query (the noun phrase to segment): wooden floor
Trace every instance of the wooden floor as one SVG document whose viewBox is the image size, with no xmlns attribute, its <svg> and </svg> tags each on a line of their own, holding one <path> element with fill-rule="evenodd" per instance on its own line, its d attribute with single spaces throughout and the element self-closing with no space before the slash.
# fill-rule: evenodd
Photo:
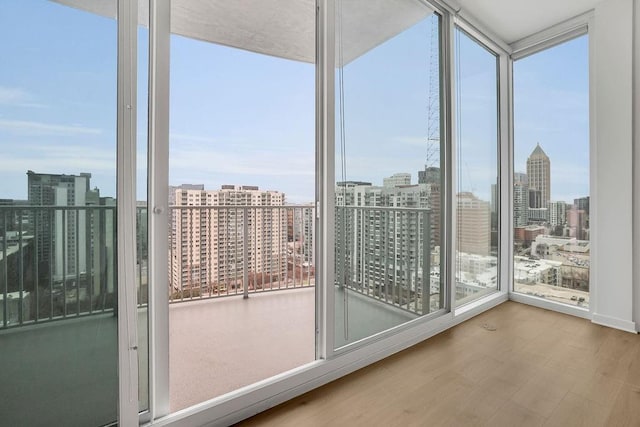
<svg viewBox="0 0 640 427">
<path fill-rule="evenodd" d="M 512 302 L 508 302 L 418 345 L 245 421 L 244 426 L 457 426 L 475 425 L 502 426 L 640 426 L 640 336 L 595 325 L 585 320 Z"/>
</svg>

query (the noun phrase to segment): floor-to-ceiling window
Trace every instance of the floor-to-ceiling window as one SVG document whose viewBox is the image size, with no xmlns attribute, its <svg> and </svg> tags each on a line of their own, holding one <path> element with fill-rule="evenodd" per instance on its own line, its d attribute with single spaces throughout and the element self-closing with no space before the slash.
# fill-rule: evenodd
<svg viewBox="0 0 640 427">
<path fill-rule="evenodd" d="M 456 210 L 455 259 L 455 305 L 458 306 L 475 300 L 496 290 L 498 285 L 499 265 L 498 252 L 500 208 L 499 204 L 498 135 L 498 56 L 460 28 L 455 29 L 455 70 L 454 75 L 455 101 L 455 179 L 456 186 L 453 201 Z"/>
<path fill-rule="evenodd" d="M 334 282 L 319 284 L 332 288 L 335 304 L 327 310 L 336 326 L 329 347 L 358 351 L 360 346 L 344 347 L 420 317 L 445 313 L 449 298 L 461 305 L 496 289 L 498 277 L 498 180 L 497 56 L 462 30 L 456 30 L 455 116 L 457 140 L 448 141 L 444 117 L 449 14 L 418 1 L 378 1 L 364 14 L 361 1 L 336 1 L 336 33 L 336 86 L 335 184 L 330 190 L 336 206 L 330 220 L 318 216 L 316 199 L 315 126 L 320 114 L 316 107 L 316 6 L 314 1 L 295 1 L 280 9 L 271 2 L 248 10 L 245 2 L 199 2 L 171 1 L 170 56 L 171 84 L 162 81 L 160 91 L 170 91 L 169 169 L 153 166 L 147 183 L 147 156 L 155 160 L 156 140 L 147 146 L 147 75 L 169 58 L 164 50 L 148 70 L 146 1 L 142 1 L 138 33 L 137 124 L 136 258 L 132 263 L 137 285 L 138 341 L 121 347 L 120 352 L 139 352 L 139 409 L 152 409 L 148 358 L 150 334 L 169 335 L 169 365 L 155 364 L 154 370 L 167 369 L 171 386 L 152 390 L 170 395 L 170 410 L 181 410 L 315 360 L 316 335 L 325 327 L 315 319 L 316 223 L 335 223 Z M 13 409 L 35 390 L 56 398 L 36 402 L 53 415 L 32 415 L 63 425 L 98 425 L 117 420 L 117 313 L 117 306 L 117 270 L 116 208 L 123 205 L 115 193 L 116 61 L 116 21 L 103 17 L 105 3 L 90 12 L 43 1 L 24 10 L 16 1 L 4 27 L 3 66 L 0 70 L 0 143 L 4 193 L 0 193 L 0 360 L 10 366 L 20 358 L 16 379 L 23 389 L 0 392 L 0 413 L 25 417 Z M 149 186 L 165 184 L 168 179 L 168 220 L 153 238 L 168 240 L 168 249 L 151 261 L 147 224 L 163 210 L 147 196 Z M 169 328 L 149 328 L 148 305 L 155 291 L 169 298 Z M 447 295 L 444 266 L 450 252 L 444 224 L 455 223 L 455 295 Z M 48 348 L 40 360 L 7 344 L 29 332 L 44 334 L 30 340 Z M 163 262 L 168 271 L 167 280 L 150 280 L 151 263 Z M 9 191 L 17 175 L 24 179 L 24 194 Z M 59 332 L 71 332 L 73 343 L 51 334 L 55 324 Z M 447 166 L 453 166 L 456 186 L 451 188 Z M 67 402 L 77 402 L 83 407 L 69 414 Z M 458 216 L 451 221 L 444 217 L 451 207 Z M 87 337 L 69 328 L 81 325 Z M 54 384 L 72 395 L 56 393 Z"/>
<path fill-rule="evenodd" d="M 441 63 L 442 17 L 423 3 L 412 1 L 378 3 L 365 15 L 358 1 L 336 1 L 336 53 L 335 228 L 335 348 L 341 347 L 441 309 L 444 303 L 441 257 L 444 238 L 442 232 L 443 144 L 441 117 Z"/>
<path fill-rule="evenodd" d="M 116 421 L 118 403 L 117 274 L 116 201 L 117 23 L 115 1 L 102 1 L 102 15 L 47 1 L 10 1 L 2 3 L 0 14 L 0 203 L 0 365 L 3 371 L 0 392 L 0 424 L 11 426 L 59 425 L 72 426 L 105 425 Z"/>
<path fill-rule="evenodd" d="M 588 34 L 514 61 L 513 68 L 513 99 L 514 119 L 513 198 L 514 252 L 513 267 L 515 292 L 533 297 L 585 308 L 589 306 L 590 261 L 589 220 L 589 43 Z"/>
<path fill-rule="evenodd" d="M 170 74 L 169 222 L 167 228 L 169 235 L 169 352 L 170 408 L 175 411 L 199 403 L 273 376 L 315 360 L 315 78 L 315 5 L 311 2 L 292 2 L 278 6 L 276 2 L 266 2 L 249 10 L 244 2 L 220 2 L 208 6 L 205 2 L 173 1 L 171 5 Z"/>
</svg>

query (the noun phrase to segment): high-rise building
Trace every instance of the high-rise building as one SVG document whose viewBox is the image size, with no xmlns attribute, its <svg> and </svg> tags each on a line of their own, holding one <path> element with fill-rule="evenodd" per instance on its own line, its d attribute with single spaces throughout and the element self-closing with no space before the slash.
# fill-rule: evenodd
<svg viewBox="0 0 640 427">
<path fill-rule="evenodd" d="M 589 213 L 589 210 L 590 196 L 587 196 L 583 197 L 574 199 L 574 207 L 579 210 L 583 210 L 586 214 L 588 217 Z"/>
<path fill-rule="evenodd" d="M 408 173 L 397 173 L 383 179 L 383 187 L 393 187 L 405 185 L 411 185 L 411 175 Z"/>
<path fill-rule="evenodd" d="M 38 210 L 32 213 L 31 223 L 36 241 L 38 258 L 42 263 L 52 259 L 51 271 L 55 282 L 87 271 L 87 240 L 91 237 L 86 233 L 93 218 L 92 214 L 83 209 L 53 209 L 53 211 L 45 210 Z M 54 174 L 42 174 L 28 171 L 28 202 L 30 206 L 48 207 L 79 207 L 97 204 L 99 196 L 99 189 L 90 190 L 91 173 L 82 173 L 78 175 Z"/>
<path fill-rule="evenodd" d="M 542 149 L 538 143 L 533 151 L 527 159 L 527 175 L 530 198 L 529 207 L 534 209 L 541 208 L 547 208 L 551 198 L 550 165 L 550 159 Z"/>
<path fill-rule="evenodd" d="M 439 167 L 435 167 L 427 167 L 422 171 L 418 171 L 418 184 L 425 184 L 434 183 L 439 185 L 441 181 L 441 170 Z"/>
<path fill-rule="evenodd" d="M 99 197 L 95 204 L 101 206 L 92 217 L 92 238 L 94 249 L 94 255 L 91 259 L 93 266 L 92 272 L 93 284 L 93 294 L 98 295 L 111 294 L 115 292 L 116 285 L 117 265 L 116 261 L 117 257 L 117 249 L 116 226 L 117 217 L 116 210 L 116 199 L 111 197 Z M 144 252 L 137 252 L 138 257 L 144 256 Z M 141 232 L 142 227 L 137 227 L 137 233 Z M 146 241 L 142 245 L 146 245 Z"/>
<path fill-rule="evenodd" d="M 336 280 L 349 286 L 361 288 L 382 297 L 391 298 L 400 305 L 407 304 L 417 294 L 429 286 L 429 276 L 422 272 L 429 266 L 430 253 L 435 243 L 432 231 L 439 222 L 439 214 L 434 214 L 434 209 L 439 209 L 439 186 L 435 183 L 407 184 L 405 179 L 400 185 L 392 185 L 393 179 L 384 179 L 385 186 L 373 186 L 367 182 L 339 182 L 335 191 L 337 211 L 336 224 Z"/>
<path fill-rule="evenodd" d="M 490 254 L 490 206 L 489 202 L 481 200 L 472 193 L 468 192 L 462 192 L 457 194 L 457 225 L 458 245 L 457 250 L 460 252 L 486 256 Z"/>
<path fill-rule="evenodd" d="M 315 230 L 315 210 L 313 204 L 301 206 L 288 206 L 287 211 L 287 234 L 292 236 L 289 241 L 294 243 L 295 252 L 299 253 L 303 262 L 308 263 L 313 265 L 315 260 L 314 236 Z"/>
<path fill-rule="evenodd" d="M 577 209 L 573 206 L 567 213 L 567 223 L 569 230 L 569 237 L 574 237 L 579 240 L 588 240 L 587 216 L 586 211 Z"/>
<path fill-rule="evenodd" d="M 528 208 L 528 223 L 545 223 L 549 221 L 549 208 Z"/>
<path fill-rule="evenodd" d="M 529 195 L 527 175 L 523 173 L 515 173 L 514 176 L 513 192 L 514 218 L 514 227 L 525 227 L 528 223 L 528 211 L 529 201 L 528 197 Z"/>
<path fill-rule="evenodd" d="M 423 171 L 418 171 L 418 184 L 427 184 L 428 202 L 427 206 L 431 211 L 431 239 L 434 247 L 440 247 L 440 227 L 442 211 L 441 210 L 441 169 L 438 167 L 429 167 L 427 165 Z"/>
<path fill-rule="evenodd" d="M 261 274 L 274 279 L 285 274 L 287 262 L 287 216 L 285 210 L 269 208 L 276 206 L 284 206 L 285 195 L 277 191 L 264 191 L 255 186 L 223 185 L 220 190 L 205 190 L 203 185 L 184 185 L 172 188 L 172 207 L 170 233 L 170 282 L 174 290 L 185 289 L 208 289 L 241 286 L 245 264 L 250 275 Z"/>
<path fill-rule="evenodd" d="M 490 215 L 491 245 L 497 247 L 499 242 L 498 243 L 499 233 L 499 220 L 500 192 L 499 188 L 498 183 L 491 185 Z"/>
<path fill-rule="evenodd" d="M 549 222 L 552 227 L 564 226 L 566 224 L 567 214 L 567 204 L 563 201 L 558 201 L 554 202 L 550 202 L 549 207 Z"/>
<path fill-rule="evenodd" d="M 33 231 L 29 229 L 30 225 L 30 209 L 15 209 L 3 211 L 0 217 L 0 238 L 2 238 L 4 231 Z M 27 200 L 0 199 L 0 208 L 4 206 L 26 206 L 29 204 Z"/>
</svg>

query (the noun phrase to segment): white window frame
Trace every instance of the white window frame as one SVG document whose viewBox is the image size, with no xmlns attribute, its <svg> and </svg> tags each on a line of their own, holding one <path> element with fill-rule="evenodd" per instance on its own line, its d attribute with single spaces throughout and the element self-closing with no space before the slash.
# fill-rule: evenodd
<svg viewBox="0 0 640 427">
<path fill-rule="evenodd" d="M 137 113 L 137 60 L 138 0 L 117 0 L 117 167 L 116 179 L 117 187 L 117 251 L 118 293 L 117 297 L 118 311 L 117 321 L 118 333 L 118 422 L 121 425 L 136 425 L 139 421 L 138 382 L 138 355 L 136 271 L 136 135 Z"/>
<path fill-rule="evenodd" d="M 589 34 L 593 27 L 594 17 L 593 11 L 589 11 L 539 32 L 517 41 L 511 44 L 512 51 L 509 68 L 510 106 L 511 127 L 509 137 L 509 172 L 505 181 L 509 187 L 510 199 L 508 216 L 510 221 L 509 230 L 511 236 L 506 247 L 510 251 L 508 261 L 510 267 L 509 299 L 518 302 L 587 319 L 592 319 L 597 292 L 597 287 L 595 271 L 595 263 L 590 263 L 589 309 L 556 302 L 521 293 L 515 291 L 513 273 L 514 256 L 513 251 L 513 178 L 514 169 L 513 158 L 514 137 L 513 122 L 513 63 L 518 60 L 557 46 L 574 39 Z M 595 66 L 594 44 L 590 35 L 589 40 L 589 128 L 589 163 L 590 205 L 596 205 L 592 202 L 597 199 L 597 189 L 595 173 L 597 159 L 595 148 L 595 128 L 593 86 Z M 590 257 L 595 259 L 597 250 L 597 230 L 590 230 Z M 590 223 L 595 223 L 596 211 L 590 208 Z"/>
<path fill-rule="evenodd" d="M 508 164 L 504 161 L 509 158 L 509 140 L 510 112 L 508 76 L 510 49 L 507 45 L 488 36 L 486 32 L 478 29 L 477 25 L 458 15 L 452 17 L 451 36 L 452 43 L 455 29 L 459 28 L 474 41 L 496 56 L 497 98 L 497 148 L 498 208 L 498 278 L 496 291 L 461 306 L 455 308 L 455 262 L 457 251 L 457 231 L 456 227 L 457 219 L 457 203 L 453 200 L 457 185 L 454 174 L 451 178 L 450 205 L 450 237 L 451 241 L 449 257 L 451 261 L 449 266 L 450 304 L 455 316 L 460 316 L 494 301 L 503 302 L 508 298 L 510 262 L 504 262 L 504 256 L 509 250 L 509 246 L 504 244 L 509 241 L 508 215 L 504 215 L 504 207 L 509 205 L 509 195 L 503 177 L 508 175 Z M 451 158 L 450 171 L 456 170 L 458 154 L 456 150 L 456 124 L 458 119 L 454 113 L 456 107 L 455 86 L 455 79 L 452 78 L 451 92 L 452 116 Z M 452 45 L 451 67 L 452 77 L 455 70 L 455 49 Z"/>
<path fill-rule="evenodd" d="M 333 332 L 335 312 L 333 302 L 335 156 L 334 152 L 335 130 L 335 45 L 334 24 L 335 0 L 317 0 L 316 129 L 316 204 L 318 217 L 316 223 L 317 282 L 316 289 L 316 324 L 317 360 L 292 370 L 174 413 L 169 413 L 168 398 L 168 376 L 157 370 L 168 370 L 168 301 L 161 294 L 166 294 L 166 266 L 150 261 L 150 271 L 157 279 L 150 288 L 151 367 L 150 388 L 151 424 L 155 426 L 195 426 L 214 424 L 231 424 L 318 387 L 427 339 L 507 300 L 504 283 L 499 285 L 500 291 L 483 298 L 454 313 L 451 308 L 452 289 L 451 270 L 454 263 L 445 256 L 446 305 L 444 309 L 389 330 L 334 352 Z M 152 0 L 150 42 L 150 91 L 149 204 L 153 213 L 150 217 L 150 256 L 162 261 L 167 257 L 159 252 L 166 243 L 166 227 L 162 229 L 162 221 L 166 221 L 166 188 L 168 184 L 168 136 L 169 2 L 165 0 Z M 444 139 L 453 142 L 453 100 L 452 96 L 453 32 L 456 24 L 500 54 L 500 126 L 501 150 L 504 143 L 506 105 L 506 62 L 507 50 L 503 42 L 496 42 L 484 35 L 489 33 L 455 15 L 456 11 L 440 0 L 428 2 L 442 16 L 443 34 L 442 46 L 443 90 Z M 443 237 L 451 249 L 452 231 L 451 225 L 455 223 L 455 211 L 452 201 L 452 144 L 448 143 L 448 148 L 443 154 L 446 177 L 443 194 L 444 226 L 447 231 Z"/>
</svg>

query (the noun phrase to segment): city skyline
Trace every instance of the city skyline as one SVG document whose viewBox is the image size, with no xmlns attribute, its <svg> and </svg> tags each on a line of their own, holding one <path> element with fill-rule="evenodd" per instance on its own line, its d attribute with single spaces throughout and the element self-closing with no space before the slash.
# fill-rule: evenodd
<svg viewBox="0 0 640 427">
<path fill-rule="evenodd" d="M 200 181 L 213 189 L 226 182 L 282 189 L 293 203 L 313 201 L 315 189 L 315 75 L 314 66 L 252 53 L 172 35 L 171 92 L 171 185 Z M 50 2 L 33 9 L 22 2 L 10 2 L 0 18 L 0 35 L 15 42 L 3 45 L 3 57 L 11 58 L 11 65 L 0 69 L 0 142 L 4 155 L 0 179 L 0 198 L 27 199 L 23 175 L 29 168 L 44 173 L 76 174 L 88 170 L 104 195 L 115 196 L 116 21 Z M 412 175 L 424 168 L 427 153 L 425 96 L 428 92 L 428 40 L 433 19 L 428 18 L 345 67 L 347 117 L 349 129 L 347 179 L 377 181 L 398 171 L 411 170 Z M 581 38 L 542 53 L 546 63 L 529 67 L 528 73 L 516 72 L 529 58 L 515 62 L 515 84 L 520 96 L 513 100 L 517 118 L 528 111 L 570 125 L 560 132 L 549 126 L 543 129 L 516 119 L 515 165 L 522 164 L 521 151 L 529 152 L 539 140 L 558 167 L 553 178 L 558 199 L 566 200 L 568 194 L 588 195 L 584 177 L 588 175 L 588 164 L 579 148 L 586 134 L 573 124 L 583 122 L 582 100 L 588 99 L 587 75 L 546 78 L 558 68 L 553 66 L 567 55 L 580 59 L 587 42 Z M 146 78 L 147 51 L 139 48 L 138 200 L 145 200 Z M 477 83 L 493 76 L 471 55 L 461 70 L 465 84 L 464 101 L 470 112 L 486 104 L 486 92 Z M 387 120 L 377 120 L 375 132 L 368 120 L 363 127 L 357 123 L 376 111 L 362 91 L 369 90 L 371 82 L 383 82 L 375 98 L 403 108 L 385 109 Z M 485 126 L 471 114 L 466 114 L 462 129 L 470 147 L 495 139 L 485 133 Z M 482 163 L 458 166 L 473 174 L 474 193 L 488 201 L 493 177 L 482 171 Z M 557 86 L 557 90 L 541 91 L 536 75 Z M 139 47 L 148 41 L 146 29 L 139 30 Z M 529 101 L 538 100 L 545 96 L 544 112 Z M 464 54 L 468 41 L 462 37 L 460 48 Z M 22 16 L 29 16 L 29 25 L 20 25 Z M 406 132 L 398 133 L 398 123 L 405 123 Z M 224 99 L 225 103 L 212 103 L 211 99 Z M 396 101 L 400 96 L 405 100 L 401 105 Z M 29 29 L 38 26 L 38 35 Z M 470 159 L 479 153 L 467 152 Z M 360 79 L 364 70 L 369 77 Z M 54 60 L 64 56 L 68 61 Z"/>
<path fill-rule="evenodd" d="M 570 205 L 573 204 L 573 200 L 585 197 L 589 197 L 590 195 L 588 191 L 584 194 L 580 193 L 570 194 L 565 194 L 563 198 L 558 197 L 554 197 L 554 188 L 554 184 L 550 188 L 550 198 L 547 202 L 565 202 Z M 528 177 L 526 165 L 532 153 L 536 151 L 537 147 L 540 147 L 540 149 L 544 150 L 541 143 L 537 142 L 533 149 L 530 151 L 530 155 L 524 163 L 525 166 L 524 171 L 518 170 L 514 167 L 514 184 L 518 184 L 521 176 Z M 551 160 L 550 172 L 550 176 L 553 177 L 555 168 L 554 167 L 554 163 L 549 155 L 547 159 Z M 551 182 L 555 183 L 553 178 L 549 178 Z M 543 152 L 543 154 L 547 154 Z"/>
<path fill-rule="evenodd" d="M 576 197 L 589 195 L 590 166 L 589 109 L 589 36 L 585 35 L 515 61 L 513 67 L 513 89 L 514 131 L 513 156 L 514 172 L 526 172 L 526 159 L 539 142 L 552 161 L 551 180 L 553 184 L 551 199 L 569 201 Z"/>
</svg>

